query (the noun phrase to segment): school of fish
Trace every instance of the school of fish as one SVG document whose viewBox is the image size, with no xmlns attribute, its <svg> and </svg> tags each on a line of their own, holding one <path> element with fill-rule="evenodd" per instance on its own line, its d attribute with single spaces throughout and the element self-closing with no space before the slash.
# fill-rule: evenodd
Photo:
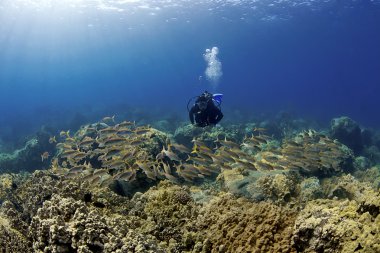
<svg viewBox="0 0 380 253">
<path fill-rule="evenodd" d="M 149 180 L 161 180 L 166 179 L 176 184 L 187 182 L 191 183 L 208 177 L 218 175 L 221 171 L 234 169 L 267 171 L 268 170 L 283 170 L 296 169 L 308 172 L 312 172 L 333 170 L 338 171 L 341 162 L 340 158 L 347 155 L 342 147 L 342 144 L 312 130 L 306 131 L 291 139 L 284 140 L 280 147 L 272 147 L 266 144 L 272 139 L 264 133 L 266 129 L 254 129 L 251 136 L 246 136 L 241 144 L 227 139 L 217 139 L 212 146 L 199 139 L 193 138 L 191 148 L 167 138 L 161 145 L 161 151 L 153 153 L 146 147 L 159 131 L 148 126 L 136 126 L 135 122 L 125 121 L 118 124 L 114 124 L 114 117 L 106 117 L 101 122 L 84 127 L 80 130 L 81 134 L 72 136 L 69 131 L 60 133 L 61 142 L 57 143 L 58 154 L 52 161 L 52 171 L 69 178 L 78 178 L 88 181 L 94 185 L 107 186 L 116 180 L 131 182 L 142 176 Z"/>
</svg>

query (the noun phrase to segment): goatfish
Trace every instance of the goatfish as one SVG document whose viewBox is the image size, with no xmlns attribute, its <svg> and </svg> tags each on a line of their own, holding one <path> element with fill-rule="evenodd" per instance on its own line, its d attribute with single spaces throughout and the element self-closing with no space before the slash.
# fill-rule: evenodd
<svg viewBox="0 0 380 253">
<path fill-rule="evenodd" d="M 218 139 L 214 142 L 219 142 L 222 146 L 232 149 L 234 148 L 239 149 L 239 144 L 236 143 L 232 141 L 228 141 L 226 138 L 226 136 L 224 140 L 220 140 Z"/>
<path fill-rule="evenodd" d="M 197 178 L 198 176 L 198 170 L 193 166 L 192 168 L 186 169 L 187 168 L 182 169 L 181 167 L 177 168 L 177 172 L 179 176 L 183 178 L 185 181 L 189 182 L 193 182 L 194 178 Z"/>
<path fill-rule="evenodd" d="M 236 159 L 240 158 L 239 157 L 240 150 L 231 149 L 227 149 L 223 148 L 224 149 L 219 149 L 219 154 L 221 155 L 230 156 Z"/>
<path fill-rule="evenodd" d="M 151 129 L 149 128 L 137 128 L 136 130 L 135 128 L 135 133 L 139 135 L 142 135 L 147 133 L 151 131 Z"/>
<path fill-rule="evenodd" d="M 55 136 L 53 136 L 49 138 L 49 142 L 50 144 L 55 143 L 57 142 Z"/>
<path fill-rule="evenodd" d="M 69 170 L 68 174 L 71 174 L 76 173 L 74 174 L 84 171 L 87 167 L 83 165 L 77 165 L 79 166 L 75 166 L 70 169 Z"/>
<path fill-rule="evenodd" d="M 120 123 L 115 126 L 115 127 L 120 128 L 131 126 L 136 124 L 134 123 L 136 122 L 124 121 Z"/>
<path fill-rule="evenodd" d="M 191 142 L 193 142 L 194 145 L 199 146 L 207 147 L 207 146 L 203 141 L 193 138 Z"/>
<path fill-rule="evenodd" d="M 105 158 L 107 159 L 112 158 L 112 157 L 117 155 L 120 154 L 121 150 L 119 149 L 109 149 L 111 150 L 106 150 Z"/>
<path fill-rule="evenodd" d="M 190 149 L 185 146 L 182 144 L 174 143 L 172 143 L 169 145 L 178 151 L 182 153 L 190 153 Z"/>
<path fill-rule="evenodd" d="M 41 160 L 43 163 L 43 161 L 48 159 L 50 155 L 49 154 L 47 151 L 42 154 L 41 155 Z"/>
<path fill-rule="evenodd" d="M 239 160 L 239 161 L 236 162 L 244 167 L 243 168 L 256 171 L 257 169 L 254 164 L 251 163 L 251 162 Z"/>
<path fill-rule="evenodd" d="M 118 175 L 115 179 L 127 181 L 130 181 L 135 175 L 135 171 L 133 170 L 129 171 L 127 171 L 122 173 Z"/>
<path fill-rule="evenodd" d="M 87 156 L 87 153 L 83 152 L 79 152 L 70 157 L 72 158 L 72 159 L 76 161 L 80 161 L 81 160 Z"/>
<path fill-rule="evenodd" d="M 178 185 L 179 183 L 180 185 L 180 183 L 178 179 L 172 175 L 167 173 L 164 173 L 165 178 L 169 180 L 171 182 Z"/>
<path fill-rule="evenodd" d="M 261 135 L 257 136 L 252 136 L 250 139 L 253 141 L 255 141 L 261 144 L 262 143 L 267 143 L 267 139 L 266 139 Z"/>
<path fill-rule="evenodd" d="M 178 169 L 180 170 L 184 169 L 189 170 L 194 170 L 196 171 L 197 169 L 195 165 L 193 164 L 186 163 L 182 163 L 177 167 L 177 171 Z"/>
<path fill-rule="evenodd" d="M 244 142 L 241 145 L 241 146 L 250 150 L 252 150 L 256 152 L 260 151 L 261 150 L 260 146 L 256 145 L 258 144 Z"/>
<path fill-rule="evenodd" d="M 255 127 L 253 128 L 253 132 L 264 132 L 267 130 L 265 128 Z"/>
<path fill-rule="evenodd" d="M 227 154 L 222 154 L 224 153 L 220 154 L 219 154 L 215 156 L 214 157 L 218 159 L 223 161 L 224 162 L 234 163 L 235 161 L 235 159 Z"/>
<path fill-rule="evenodd" d="M 271 163 L 276 163 L 279 159 L 278 157 L 269 155 L 267 156 L 268 155 L 264 155 L 263 158 L 267 161 Z"/>
<path fill-rule="evenodd" d="M 288 146 L 294 147 L 298 147 L 302 146 L 302 145 L 292 140 L 288 140 L 284 143 Z"/>
<path fill-rule="evenodd" d="M 255 167 L 258 168 L 260 168 L 260 170 L 273 170 L 273 166 L 272 166 L 269 164 L 258 161 L 255 162 Z"/>
<path fill-rule="evenodd" d="M 185 161 L 193 161 L 191 162 L 195 163 L 199 165 L 208 166 L 210 165 L 210 162 L 202 158 L 198 157 L 190 157 Z M 183 165 L 185 165 L 184 163 Z"/>
<path fill-rule="evenodd" d="M 125 160 L 133 158 L 136 153 L 136 150 L 134 149 L 131 150 L 125 149 L 119 154 L 121 155 L 121 159 L 124 160 Z"/>
<path fill-rule="evenodd" d="M 111 116 L 113 117 L 105 117 L 101 120 L 106 123 L 109 122 L 115 123 L 115 119 L 114 121 L 115 115 Z"/>
<path fill-rule="evenodd" d="M 76 140 L 75 139 L 71 137 L 67 137 L 65 140 L 65 143 L 69 144 L 76 145 Z"/>
<path fill-rule="evenodd" d="M 167 174 L 171 174 L 171 170 L 170 166 L 163 162 L 161 162 L 163 168 L 165 173 Z"/>
<path fill-rule="evenodd" d="M 79 152 L 78 150 L 67 150 L 63 152 L 60 154 L 61 159 L 62 158 L 66 158 L 70 157 L 75 154 Z"/>
<path fill-rule="evenodd" d="M 67 150 L 72 149 L 72 145 L 63 143 L 57 143 L 56 146 L 57 149 L 63 149 Z"/>
<path fill-rule="evenodd" d="M 68 137 L 66 138 L 70 137 L 70 130 L 66 131 L 65 133 L 65 131 L 61 131 L 60 133 L 60 137 L 65 138 L 63 137 Z"/>
<path fill-rule="evenodd" d="M 129 128 L 121 128 L 117 130 L 117 135 L 129 135 L 134 133 L 134 131 Z"/>
<path fill-rule="evenodd" d="M 156 172 L 153 168 L 153 171 L 147 163 L 144 163 L 137 161 L 134 163 L 137 164 L 137 165 L 146 175 L 149 179 L 156 180 L 157 177 Z"/>
<path fill-rule="evenodd" d="M 99 147 L 103 147 L 107 146 L 116 145 L 122 144 L 126 142 L 126 139 L 125 138 L 117 137 L 112 137 L 108 139 L 106 139 L 103 143 L 102 141 L 99 145 Z"/>
<path fill-rule="evenodd" d="M 200 153 L 195 153 L 201 158 L 202 158 L 207 161 L 211 163 L 213 162 L 212 156 L 208 155 L 209 154 L 198 152 Z"/>
<path fill-rule="evenodd" d="M 202 166 L 198 166 L 196 167 L 198 171 L 202 174 L 208 176 L 212 176 L 210 175 L 218 173 L 220 172 L 219 169 L 213 169 L 212 167 Z"/>
<path fill-rule="evenodd" d="M 96 132 L 96 129 L 93 127 L 87 127 L 85 130 L 86 134 L 91 134 Z"/>
<path fill-rule="evenodd" d="M 79 143 L 79 147 L 83 147 L 81 148 L 87 147 L 93 144 L 95 140 L 87 136 Z"/>
<path fill-rule="evenodd" d="M 204 145 L 198 145 L 196 142 L 194 145 L 191 153 L 203 152 L 204 153 L 212 154 L 213 152 L 210 148 Z"/>
<path fill-rule="evenodd" d="M 103 162 L 103 166 L 107 167 L 109 169 L 120 169 L 125 167 L 125 162 L 121 160 L 109 160 L 111 161 L 107 161 Z"/>
<path fill-rule="evenodd" d="M 179 156 L 170 150 L 170 145 L 166 151 L 165 148 L 166 147 L 163 147 L 161 153 L 165 156 L 169 158 L 171 160 L 180 162 L 182 160 L 178 157 Z"/>
<path fill-rule="evenodd" d="M 140 145 L 144 143 L 145 142 L 141 139 L 136 139 L 132 140 L 129 144 L 131 146 L 135 147 Z"/>
<path fill-rule="evenodd" d="M 109 127 L 99 130 L 99 134 L 102 136 L 110 135 L 113 134 L 117 133 L 117 130 L 113 128 Z"/>
<path fill-rule="evenodd" d="M 106 176 L 101 177 L 101 181 L 100 186 L 102 187 L 109 186 L 114 180 L 114 178 L 113 177 L 109 175 L 104 175 Z"/>
</svg>

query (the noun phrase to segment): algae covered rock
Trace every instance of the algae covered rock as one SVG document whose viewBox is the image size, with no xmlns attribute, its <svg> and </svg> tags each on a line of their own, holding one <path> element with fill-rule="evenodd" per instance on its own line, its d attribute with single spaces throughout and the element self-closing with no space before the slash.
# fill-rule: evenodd
<svg viewBox="0 0 380 253">
<path fill-rule="evenodd" d="M 71 198 L 63 198 L 58 195 L 54 195 L 51 200 L 44 203 L 43 207 L 39 209 L 37 215 L 33 217 L 30 227 L 29 237 L 33 240 L 33 248 L 35 251 L 54 252 L 145 252 L 165 252 L 158 245 L 156 240 L 152 237 L 136 233 L 128 228 L 129 224 L 125 217 L 118 215 L 106 216 L 102 214 L 101 209 L 87 206 L 84 202 L 75 200 Z"/>
<path fill-rule="evenodd" d="M 294 196 L 298 179 L 294 172 L 290 171 L 252 171 L 236 169 L 231 170 L 225 170 L 219 175 L 218 180 L 221 182 L 223 187 L 229 192 L 237 196 L 243 196 L 255 202 L 266 200 L 282 203 L 288 202 L 292 196 Z"/>
<path fill-rule="evenodd" d="M 244 129 L 237 126 L 232 126 L 228 128 L 225 128 L 221 126 L 217 126 L 213 127 L 212 126 L 201 128 L 203 127 L 197 127 L 190 124 L 177 128 L 174 134 L 174 138 L 178 143 L 182 143 L 186 145 L 190 145 L 192 140 L 195 138 L 204 141 L 207 145 L 213 146 L 215 141 L 218 139 L 222 139 L 226 138 L 229 140 L 234 140 L 236 141 L 240 139 L 244 136 Z"/>
<path fill-rule="evenodd" d="M 24 146 L 9 153 L 0 153 L 0 171 L 4 171 L 12 173 L 23 171 L 33 172 L 34 170 L 41 169 L 45 169 L 49 167 L 49 163 L 51 156 L 55 150 L 55 145 L 49 142 L 50 133 L 44 129 L 38 131 L 34 136 L 25 142 Z M 45 153 L 50 155 L 45 159 L 41 159 L 41 155 Z"/>
<path fill-rule="evenodd" d="M 335 118 L 331 121 L 331 125 L 330 134 L 333 139 L 337 139 L 338 140 L 350 148 L 357 154 L 361 152 L 363 148 L 363 143 L 361 133 L 361 129 L 359 125 L 349 117 L 338 117 L 340 118 Z"/>
<path fill-rule="evenodd" d="M 299 198 L 301 203 L 305 203 L 311 200 L 312 200 L 324 197 L 321 187 L 320 181 L 318 178 L 314 177 L 309 177 L 311 178 L 305 178 L 300 184 L 300 189 Z"/>
<path fill-rule="evenodd" d="M 143 194 L 136 194 L 132 201 L 135 206 L 130 213 L 138 216 L 144 218 L 144 220 L 139 220 L 140 226 L 137 230 L 143 233 L 152 235 L 168 247 L 177 249 L 182 251 L 191 249 L 193 243 L 189 241 L 190 239 L 184 236 L 192 229 L 189 224 L 197 218 L 199 207 L 192 198 L 189 188 L 173 185 L 167 181 L 163 181 L 156 187 L 152 187 L 150 190 Z"/>
<path fill-rule="evenodd" d="M 350 175 L 346 175 L 332 180 L 328 180 L 322 184 L 325 192 L 331 199 L 321 199 L 309 202 L 303 210 L 299 214 L 295 223 L 293 241 L 298 251 L 305 252 L 380 252 L 380 193 L 374 190 L 366 184 L 358 181 Z"/>
<path fill-rule="evenodd" d="M 316 200 L 308 204 L 304 210 L 299 214 L 295 223 L 293 240 L 296 248 L 299 252 L 371 252 L 375 253 L 380 251 L 380 237 L 379 235 L 380 219 L 378 215 L 372 215 L 368 212 L 361 211 L 357 202 L 347 200 L 343 201 L 333 200 Z"/>
<path fill-rule="evenodd" d="M 354 174 L 355 178 L 362 182 L 366 182 L 370 184 L 370 186 L 374 189 L 380 189 L 380 167 L 378 166 L 374 166 L 366 170 L 360 171 L 356 171 Z"/>
<path fill-rule="evenodd" d="M 370 168 L 371 164 L 370 160 L 367 158 L 363 156 L 357 156 L 359 157 L 355 157 L 353 164 L 354 168 L 357 170 L 365 170 L 369 168 Z"/>
<path fill-rule="evenodd" d="M 11 226 L 8 220 L 0 215 L 0 252 L 23 252 L 27 253 L 32 252 L 32 249 L 28 239 L 19 232 L 11 227 Z"/>
<path fill-rule="evenodd" d="M 266 202 L 252 203 L 242 198 L 237 199 L 230 194 L 223 194 L 215 198 L 201 210 L 197 221 L 196 222 L 197 226 L 201 231 L 198 236 L 198 240 L 202 240 L 202 252 L 296 252 L 290 242 L 295 218 L 295 213 L 289 209 L 277 206 Z"/>
</svg>

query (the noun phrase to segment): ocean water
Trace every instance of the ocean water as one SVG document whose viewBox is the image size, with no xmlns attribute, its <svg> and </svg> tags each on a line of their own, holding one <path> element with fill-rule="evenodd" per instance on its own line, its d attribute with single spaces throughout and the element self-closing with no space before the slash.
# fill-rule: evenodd
<svg viewBox="0 0 380 253">
<path fill-rule="evenodd" d="M 223 103 L 224 121 L 234 122 L 234 112 L 240 112 L 248 118 L 263 114 L 276 114 L 283 111 L 328 124 L 333 117 L 345 115 L 368 127 L 380 127 L 379 109 L 380 105 L 380 0 L 319 1 L 313 0 L 240 0 L 190 1 L 88 0 L 3 0 L 0 5 L 0 136 L 4 139 L 27 135 L 44 125 L 65 128 L 73 118 L 94 122 L 105 116 L 124 115 L 128 111 L 134 111 L 134 117 L 150 117 L 155 120 L 176 117 L 187 121 L 186 106 L 188 99 L 206 90 L 224 94 Z M 206 59 L 207 48 L 211 55 Z"/>
<path fill-rule="evenodd" d="M 380 162 L 380 0 L 129 0 L 0 0 L 0 252 L 232 252 L 380 252 L 379 216 Z M 189 125 L 187 106 L 189 100 L 205 91 L 223 94 L 221 126 L 201 128 Z"/>
</svg>

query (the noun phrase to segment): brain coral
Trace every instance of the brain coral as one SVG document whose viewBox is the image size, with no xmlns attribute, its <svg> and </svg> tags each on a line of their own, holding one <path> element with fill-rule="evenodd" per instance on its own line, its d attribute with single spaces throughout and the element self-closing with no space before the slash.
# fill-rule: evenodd
<svg viewBox="0 0 380 253">
<path fill-rule="evenodd" d="M 264 202 L 258 203 L 252 203 L 242 198 L 236 199 L 230 194 L 224 194 L 215 198 L 201 210 L 197 223 L 198 228 L 202 231 L 205 239 L 203 243 L 203 249 L 207 252 L 295 252 L 295 250 L 291 245 L 290 240 L 295 217 L 295 213 L 288 209 Z"/>
</svg>

